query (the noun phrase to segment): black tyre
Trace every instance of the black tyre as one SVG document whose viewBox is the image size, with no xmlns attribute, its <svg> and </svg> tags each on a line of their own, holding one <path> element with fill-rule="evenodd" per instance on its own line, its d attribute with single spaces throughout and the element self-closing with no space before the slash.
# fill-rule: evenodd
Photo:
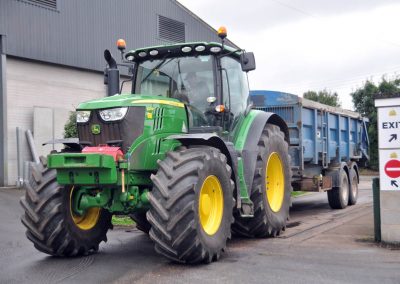
<svg viewBox="0 0 400 284">
<path fill-rule="evenodd" d="M 254 204 L 254 218 L 242 218 L 238 212 L 235 212 L 235 222 L 232 229 L 235 235 L 249 237 L 273 237 L 278 235 L 285 229 L 287 220 L 289 215 L 289 209 L 291 205 L 291 193 L 292 189 L 291 182 L 291 175 L 290 158 L 288 152 L 288 143 L 285 141 L 283 132 L 276 125 L 267 124 L 258 142 L 258 153 L 255 174 L 251 191 L 251 199 Z"/>
<path fill-rule="evenodd" d="M 357 174 L 354 168 L 353 167 L 350 171 L 350 177 L 349 198 L 348 205 L 355 205 L 357 201 L 358 195 L 358 190 L 359 192 L 358 185 L 359 182 Z"/>
<path fill-rule="evenodd" d="M 151 225 L 147 220 L 146 216 L 146 212 L 136 212 L 129 215 L 134 221 L 136 224 L 136 228 L 141 231 L 147 234 L 149 233 L 151 226 Z"/>
<path fill-rule="evenodd" d="M 341 170 L 339 178 L 340 178 L 340 185 L 339 187 L 335 187 L 328 191 L 327 192 L 328 200 L 329 204 L 332 209 L 343 209 L 348 206 L 349 198 L 349 179 L 347 174 L 345 170 Z"/>
<path fill-rule="evenodd" d="M 154 186 L 149 196 L 151 207 L 147 214 L 147 218 L 151 225 L 150 236 L 155 243 L 155 248 L 157 252 L 176 262 L 191 263 L 210 262 L 219 258 L 221 253 L 225 248 L 227 240 L 231 237 L 231 224 L 233 220 L 232 212 L 233 208 L 233 192 L 234 184 L 231 178 L 231 168 L 227 165 L 226 158 L 218 149 L 208 147 L 183 149 L 175 152 L 169 152 L 164 160 L 159 162 L 159 169 L 156 175 L 152 175 Z"/>
<path fill-rule="evenodd" d="M 31 163 L 29 178 L 25 186 L 26 192 L 25 197 L 21 198 L 20 203 L 26 213 L 20 219 L 27 229 L 26 234 L 27 238 L 32 241 L 36 249 L 47 254 L 57 256 L 69 256 L 86 255 L 93 252 L 97 252 L 100 241 L 107 241 L 106 233 L 111 226 L 111 214 L 105 210 L 97 208 L 90 208 L 85 216 L 78 216 L 73 213 L 71 209 L 71 199 L 73 188 L 60 186 L 56 180 L 56 171 L 47 169 L 43 164 L 35 164 Z"/>
</svg>

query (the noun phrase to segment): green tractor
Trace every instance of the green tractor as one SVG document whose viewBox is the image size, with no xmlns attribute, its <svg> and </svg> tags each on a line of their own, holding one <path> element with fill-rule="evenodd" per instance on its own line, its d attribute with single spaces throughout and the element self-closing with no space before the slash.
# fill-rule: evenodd
<svg viewBox="0 0 400 284">
<path fill-rule="evenodd" d="M 69 256 L 86 255 L 97 251 L 100 242 L 105 241 L 108 229 L 112 228 L 111 219 L 113 214 L 132 216 L 138 229 L 148 234 L 153 241 L 157 252 L 176 262 L 198 263 L 218 260 L 232 234 L 249 237 L 275 237 L 285 228 L 291 202 L 291 174 L 288 150 L 289 135 L 286 123 L 276 114 L 253 110 L 249 97 L 247 72 L 255 69 L 254 54 L 224 45 L 226 33 L 223 29 L 218 32 L 222 43 L 197 42 L 142 48 L 126 52 L 124 41 L 118 41 L 118 47 L 121 52 L 122 62 L 118 64 L 109 51 L 104 51 L 108 66 L 105 71 L 105 82 L 108 86 L 108 97 L 82 103 L 77 107 L 77 127 L 79 139 L 54 140 L 67 146 L 60 152 L 53 152 L 39 164 L 31 164 L 29 178 L 26 182 L 26 195 L 20 200 L 25 212 L 22 218 L 27 237 L 39 251 L 56 256 Z M 121 94 L 119 65 L 130 69 L 131 93 Z"/>
</svg>

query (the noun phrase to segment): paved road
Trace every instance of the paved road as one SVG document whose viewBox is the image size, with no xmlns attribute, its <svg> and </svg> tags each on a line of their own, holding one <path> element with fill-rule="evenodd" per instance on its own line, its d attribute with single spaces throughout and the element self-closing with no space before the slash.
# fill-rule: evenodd
<svg viewBox="0 0 400 284">
<path fill-rule="evenodd" d="M 108 243 L 102 245 L 98 254 L 84 257 L 68 259 L 50 257 L 36 251 L 24 235 L 24 229 L 19 220 L 22 211 L 18 203 L 19 196 L 24 193 L 18 190 L 0 189 L 0 283 L 130 283 L 134 282 L 145 283 L 290 283 L 400 283 L 400 251 L 386 249 L 373 244 L 371 239 L 373 234 L 371 201 L 372 197 L 370 180 L 368 179 L 361 182 L 359 203 L 344 210 L 331 210 L 328 206 L 325 193 L 313 193 L 294 199 L 291 218 L 287 231 L 280 237 L 275 239 L 235 239 L 231 241 L 226 252 L 219 262 L 208 265 L 189 266 L 173 264 L 156 254 L 151 241 L 147 236 L 135 229 L 115 229 L 108 234 Z"/>
</svg>

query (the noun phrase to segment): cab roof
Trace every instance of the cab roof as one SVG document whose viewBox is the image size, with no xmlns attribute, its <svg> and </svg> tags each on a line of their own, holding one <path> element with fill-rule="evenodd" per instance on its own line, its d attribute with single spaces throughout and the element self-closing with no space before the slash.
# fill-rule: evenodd
<svg viewBox="0 0 400 284">
<path fill-rule="evenodd" d="M 156 59 L 174 57 L 188 56 L 205 55 L 214 55 L 231 53 L 233 57 L 239 57 L 243 50 L 234 48 L 226 45 L 222 47 L 222 43 L 210 42 L 190 42 L 188 43 L 179 43 L 175 44 L 146 47 L 128 51 L 125 55 L 125 59 L 129 61 L 135 62 L 139 62 L 151 59 Z"/>
</svg>

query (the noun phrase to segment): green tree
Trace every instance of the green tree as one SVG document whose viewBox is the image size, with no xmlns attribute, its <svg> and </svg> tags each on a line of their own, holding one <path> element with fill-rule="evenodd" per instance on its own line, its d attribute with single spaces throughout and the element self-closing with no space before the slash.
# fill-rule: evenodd
<svg viewBox="0 0 400 284">
<path fill-rule="evenodd" d="M 64 126 L 64 138 L 74 138 L 78 137 L 77 129 L 76 124 L 76 112 L 70 112 L 70 115 L 68 120 Z"/>
<path fill-rule="evenodd" d="M 369 167 L 377 171 L 379 167 L 378 154 L 378 143 L 377 120 L 377 112 L 374 103 L 374 96 L 386 97 L 392 94 L 400 93 L 400 78 L 389 80 L 383 77 L 381 82 L 377 85 L 369 80 L 366 81 L 363 86 L 359 88 L 351 94 L 353 103 L 356 111 L 360 113 L 369 119 L 368 133 L 370 144 L 370 158 Z"/>
<path fill-rule="evenodd" d="M 303 94 L 303 97 L 310 100 L 335 107 L 340 107 L 341 105 L 340 100 L 339 102 L 338 94 L 335 92 L 331 92 L 324 89 L 324 90 L 316 92 L 317 91 L 308 91 Z"/>
</svg>

